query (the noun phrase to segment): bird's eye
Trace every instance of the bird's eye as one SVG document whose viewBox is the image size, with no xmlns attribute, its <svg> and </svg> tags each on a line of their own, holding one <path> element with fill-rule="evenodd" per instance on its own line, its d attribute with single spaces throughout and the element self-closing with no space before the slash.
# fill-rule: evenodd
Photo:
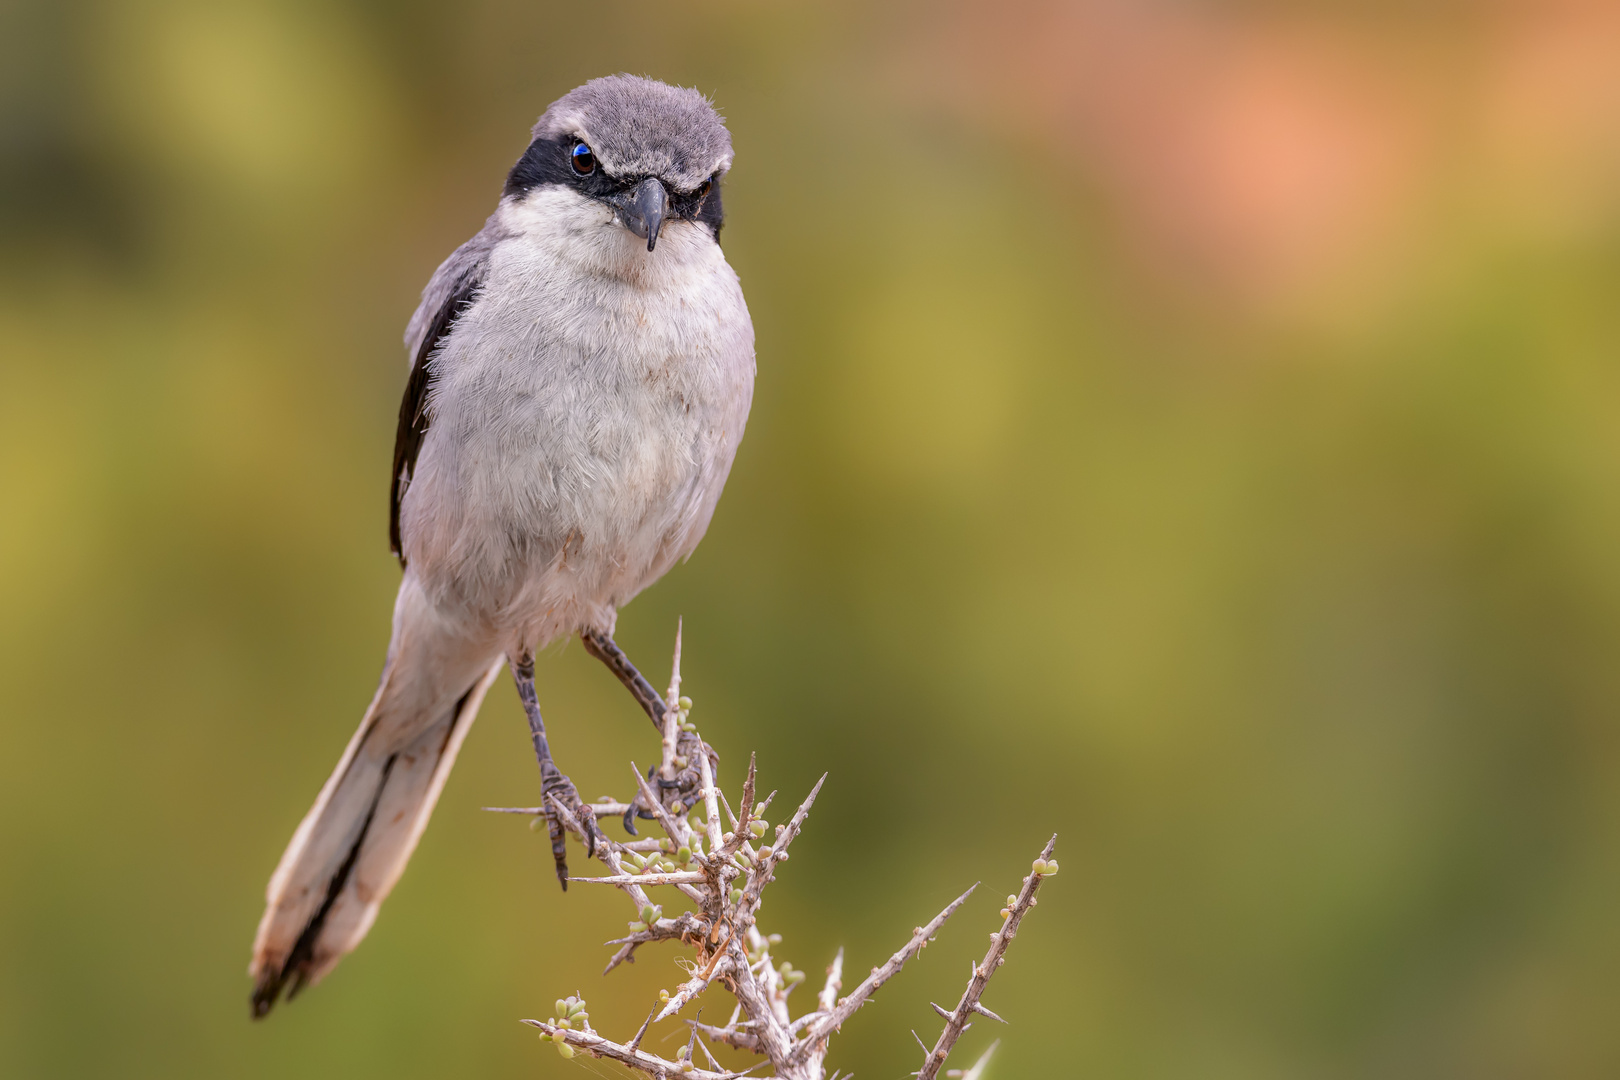
<svg viewBox="0 0 1620 1080">
<path fill-rule="evenodd" d="M 596 167 L 596 159 L 589 146 L 583 143 L 575 144 L 571 154 L 571 162 L 576 173 L 582 176 L 592 173 Z"/>
</svg>

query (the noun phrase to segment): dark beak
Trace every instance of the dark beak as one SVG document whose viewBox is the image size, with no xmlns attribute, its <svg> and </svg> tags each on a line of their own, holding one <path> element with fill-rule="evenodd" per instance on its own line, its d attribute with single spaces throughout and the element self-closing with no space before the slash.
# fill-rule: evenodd
<svg viewBox="0 0 1620 1080">
<path fill-rule="evenodd" d="M 633 189 L 611 200 L 622 222 L 636 237 L 647 239 L 647 251 L 652 252 L 668 210 L 669 200 L 667 191 L 661 181 L 653 176 L 638 183 Z"/>
</svg>

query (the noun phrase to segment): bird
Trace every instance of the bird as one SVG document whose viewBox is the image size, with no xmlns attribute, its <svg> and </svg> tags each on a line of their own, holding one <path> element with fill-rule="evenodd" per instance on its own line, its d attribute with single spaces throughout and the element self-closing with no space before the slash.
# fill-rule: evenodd
<svg viewBox="0 0 1620 1080">
<path fill-rule="evenodd" d="M 249 966 L 254 1018 L 322 978 L 365 937 L 424 830 L 481 702 L 504 668 L 510 669 L 528 721 L 559 881 L 567 888 L 564 835 L 553 798 L 583 823 L 590 855 L 599 837 L 592 812 L 552 758 L 535 688 L 534 655 L 548 643 L 574 635 L 623 682 L 660 730 L 666 705 L 612 638 L 619 609 L 693 551 L 709 525 L 747 422 L 755 375 L 754 332 L 739 280 L 720 248 L 723 181 L 734 160 L 730 132 L 711 101 L 698 91 L 621 73 L 591 80 L 557 99 L 541 114 L 484 227 L 438 266 L 404 334 L 411 368 L 399 411 L 390 489 L 390 545 L 403 570 L 380 684 L 347 748 L 294 833 L 270 880 Z M 695 802 L 695 755 L 670 796 Z M 714 751 L 684 732 L 685 755 Z M 633 804 L 624 825 L 651 814 Z"/>
</svg>

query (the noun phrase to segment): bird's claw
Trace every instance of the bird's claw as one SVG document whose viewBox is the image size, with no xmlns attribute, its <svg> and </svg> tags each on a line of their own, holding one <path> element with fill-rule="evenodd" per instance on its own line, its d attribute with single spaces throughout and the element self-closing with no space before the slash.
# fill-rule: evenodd
<svg viewBox="0 0 1620 1080">
<path fill-rule="evenodd" d="M 692 732 L 682 732 L 677 743 L 677 754 L 686 760 L 687 766 L 676 774 L 668 783 L 672 790 L 680 791 L 679 805 L 688 810 L 704 799 L 699 754 L 705 755 L 709 761 L 711 778 L 718 775 L 719 756 L 715 750 Z"/>
<path fill-rule="evenodd" d="M 560 816 L 550 807 L 553 797 L 572 813 L 583 831 L 587 857 L 595 857 L 599 835 L 593 809 L 581 800 L 576 787 L 568 777 L 560 772 L 552 761 L 548 759 L 542 763 L 542 796 L 557 876 L 562 887 L 566 892 L 568 880 L 568 869 L 566 859 L 566 832 Z"/>
<path fill-rule="evenodd" d="M 677 815 L 687 811 L 704 799 L 698 753 L 708 755 L 712 775 L 718 771 L 719 758 L 716 752 L 693 733 L 682 732 L 677 743 L 677 756 L 687 763 L 671 778 L 659 777 L 656 766 L 648 770 L 647 779 L 669 811 Z M 651 820 L 657 817 L 643 792 L 638 791 L 624 814 L 623 821 L 626 831 L 632 835 L 637 835 L 633 822 L 637 818 Z"/>
<path fill-rule="evenodd" d="M 638 791 L 633 795 L 623 816 L 622 823 L 625 830 L 631 836 L 640 835 L 633 822 L 638 818 L 646 820 L 656 819 L 656 815 L 648 806 L 638 787 Z M 648 769 L 647 778 L 651 783 L 657 776 L 657 765 Z"/>
</svg>

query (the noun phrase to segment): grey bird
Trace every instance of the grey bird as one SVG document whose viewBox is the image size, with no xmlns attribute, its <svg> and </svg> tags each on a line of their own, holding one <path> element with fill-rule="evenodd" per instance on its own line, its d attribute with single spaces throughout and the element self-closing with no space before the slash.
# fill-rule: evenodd
<svg viewBox="0 0 1620 1080">
<path fill-rule="evenodd" d="M 534 686 L 533 653 L 571 633 L 611 668 L 661 729 L 665 704 L 610 637 L 620 608 L 694 550 L 710 522 L 748 417 L 755 370 L 753 330 L 739 282 L 720 249 L 721 183 L 734 157 L 729 134 L 710 102 L 696 91 L 623 74 L 594 80 L 558 99 L 542 114 L 487 223 L 436 270 L 404 335 L 412 368 L 401 405 L 392 474 L 390 540 L 403 569 L 381 683 L 353 738 L 293 836 L 271 879 L 250 965 L 254 1016 L 321 978 L 366 935 L 426 825 L 481 701 L 503 667 L 511 668 L 527 716 L 546 803 L 554 795 L 585 823 L 594 850 L 595 820 L 551 757 Z M 558 876 L 566 889 L 563 831 L 552 814 L 551 835 Z M 695 801 L 694 764 L 666 797 Z M 709 750 L 687 734 L 683 751 L 691 764 Z"/>
</svg>

